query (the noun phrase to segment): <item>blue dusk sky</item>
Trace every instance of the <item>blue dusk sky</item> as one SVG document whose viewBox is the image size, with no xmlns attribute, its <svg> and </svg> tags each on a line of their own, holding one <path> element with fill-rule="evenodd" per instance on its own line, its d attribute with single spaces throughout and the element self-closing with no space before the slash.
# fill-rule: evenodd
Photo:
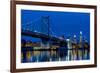
<svg viewBox="0 0 100 73">
<path fill-rule="evenodd" d="M 50 11 L 45 11 L 29 10 L 21 10 L 21 24 L 23 25 L 27 25 L 29 22 L 30 27 L 37 28 L 35 27 L 40 28 L 41 26 L 42 21 L 41 23 L 41 18 L 42 16 L 46 17 L 49 16 L 49 20 L 50 28 L 51 32 L 49 32 L 53 35 L 60 36 L 64 35 L 67 39 L 69 35 L 73 38 L 74 35 L 76 35 L 77 39 L 79 39 L 80 33 L 81 30 L 83 34 L 83 38 L 84 36 L 88 41 L 89 43 L 90 41 L 90 13 L 70 12 L 66 12 Z M 22 36 L 22 38 L 28 39 L 32 39 L 33 38 L 29 37 Z M 38 28 L 37 32 L 39 30 Z M 23 26 L 22 27 L 23 29 Z"/>
</svg>

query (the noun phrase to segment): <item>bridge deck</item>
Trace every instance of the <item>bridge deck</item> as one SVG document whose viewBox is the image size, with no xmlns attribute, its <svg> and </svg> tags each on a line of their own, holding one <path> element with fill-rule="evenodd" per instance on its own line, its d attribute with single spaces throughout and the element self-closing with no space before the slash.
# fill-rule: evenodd
<svg viewBox="0 0 100 73">
<path fill-rule="evenodd" d="M 24 35 L 34 37 L 44 39 L 46 39 L 54 41 L 64 42 L 67 43 L 65 39 L 61 39 L 61 38 L 49 35 L 38 32 L 34 32 L 26 30 L 22 30 L 21 34 Z"/>
</svg>

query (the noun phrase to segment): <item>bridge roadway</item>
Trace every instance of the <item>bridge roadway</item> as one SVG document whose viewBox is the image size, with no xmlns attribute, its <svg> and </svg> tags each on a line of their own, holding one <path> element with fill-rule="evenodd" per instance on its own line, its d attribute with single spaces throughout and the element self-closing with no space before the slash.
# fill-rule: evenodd
<svg viewBox="0 0 100 73">
<path fill-rule="evenodd" d="M 42 32 L 35 32 L 27 30 L 22 30 L 21 34 L 27 36 L 31 36 L 32 37 L 44 39 L 54 41 L 67 43 L 67 41 L 65 39 L 53 36 L 41 33 Z"/>
</svg>

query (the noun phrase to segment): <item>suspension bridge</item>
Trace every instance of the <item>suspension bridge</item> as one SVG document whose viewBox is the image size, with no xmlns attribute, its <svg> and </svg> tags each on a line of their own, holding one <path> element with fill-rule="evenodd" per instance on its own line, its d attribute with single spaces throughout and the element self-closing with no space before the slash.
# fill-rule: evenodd
<svg viewBox="0 0 100 73">
<path fill-rule="evenodd" d="M 65 41 L 67 40 L 63 38 L 55 35 L 54 30 L 53 32 L 51 26 L 50 28 L 51 25 L 50 20 L 50 16 L 42 16 L 38 18 L 36 18 L 36 20 L 31 21 L 24 24 L 22 24 L 21 33 L 22 35 L 29 36 L 36 38 L 41 38 L 39 39 L 46 40 L 48 43 L 48 41 L 59 42 L 60 43 L 61 42 L 68 43 Z"/>
</svg>

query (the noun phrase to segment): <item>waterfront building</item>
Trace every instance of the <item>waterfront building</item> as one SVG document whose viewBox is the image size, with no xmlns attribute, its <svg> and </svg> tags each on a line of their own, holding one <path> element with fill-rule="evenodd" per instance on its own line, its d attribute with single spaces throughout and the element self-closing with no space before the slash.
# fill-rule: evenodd
<svg viewBox="0 0 100 73">
<path fill-rule="evenodd" d="M 83 54 L 83 40 L 82 31 L 80 31 L 80 34 L 78 47 L 79 51 L 78 49 L 78 59 L 81 60 L 82 60 Z"/>
<path fill-rule="evenodd" d="M 70 38 L 66 40 L 67 42 L 68 53 L 67 60 L 71 60 L 72 58 L 72 43 Z"/>
<path fill-rule="evenodd" d="M 77 50 L 78 52 L 77 45 L 77 41 L 76 36 L 75 34 L 73 39 L 72 46 L 72 59 L 75 60 L 77 59 Z"/>
</svg>

